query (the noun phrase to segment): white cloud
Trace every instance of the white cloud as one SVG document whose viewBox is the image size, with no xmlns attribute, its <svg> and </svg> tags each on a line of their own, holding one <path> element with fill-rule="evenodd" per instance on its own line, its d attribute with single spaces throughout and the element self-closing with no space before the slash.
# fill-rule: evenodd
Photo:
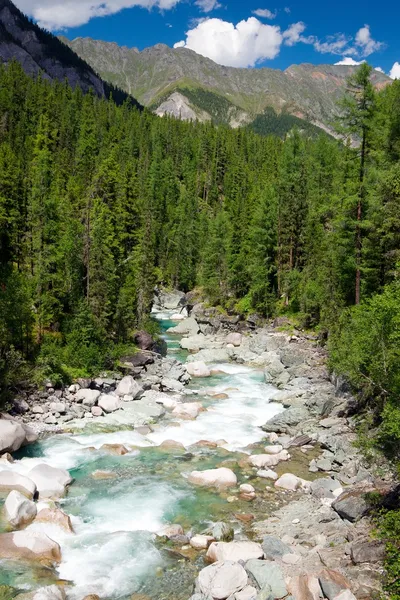
<svg viewBox="0 0 400 600">
<path fill-rule="evenodd" d="M 199 7 L 201 11 L 207 13 L 219 8 L 221 8 L 222 5 L 217 1 L 219 0 L 196 0 L 195 4 Z"/>
<path fill-rule="evenodd" d="M 371 36 L 370 29 L 369 25 L 364 25 L 364 27 L 360 28 L 357 33 L 355 39 L 355 43 L 359 50 L 360 56 L 366 57 L 375 52 L 383 48 L 384 44 L 381 42 L 375 41 Z"/>
<path fill-rule="evenodd" d="M 76 27 L 84 24 L 94 17 L 100 17 L 114 14 L 125 8 L 130 8 L 136 6 L 149 9 L 154 8 L 158 8 L 161 10 L 167 10 L 172 8 L 181 0 L 14 0 L 15 5 L 26 14 L 32 17 L 43 27 L 49 30 L 59 30 L 71 27 Z"/>
<path fill-rule="evenodd" d="M 257 9 L 252 11 L 253 14 L 261 18 L 263 18 L 274 19 L 277 15 L 277 11 L 274 12 L 268 9 Z"/>
<path fill-rule="evenodd" d="M 400 64 L 399 62 L 395 62 L 392 67 L 390 71 L 389 76 L 393 79 L 400 79 Z"/>
<path fill-rule="evenodd" d="M 181 40 L 183 41 L 180 41 L 174 44 L 173 48 L 178 48 L 185 47 L 185 41 Z"/>
<path fill-rule="evenodd" d="M 298 42 L 309 43 L 309 38 L 303 37 L 302 34 L 306 28 L 305 24 L 302 22 L 298 22 L 289 26 L 289 28 L 283 33 L 284 43 L 288 46 L 292 46 Z"/>
<path fill-rule="evenodd" d="M 335 63 L 334 64 L 338 66 L 340 65 L 349 66 L 356 66 L 361 64 L 366 61 L 357 61 L 350 57 L 344 57 L 342 60 Z"/>
<path fill-rule="evenodd" d="M 327 36 L 325 41 L 321 42 L 320 40 L 316 39 L 314 41 L 314 49 L 318 52 L 322 53 L 341 54 L 355 54 L 354 49 L 350 47 L 351 37 L 348 37 L 341 33 L 339 33 L 331 36 Z"/>
<path fill-rule="evenodd" d="M 376 67 L 373 69 L 379 72 L 384 73 L 386 72 L 380 67 Z"/>
<path fill-rule="evenodd" d="M 270 25 L 264 24 L 254 17 L 239 22 L 236 26 L 232 23 L 215 18 L 206 20 L 187 32 L 184 46 L 225 66 L 244 67 L 253 66 L 257 63 L 266 59 L 273 59 L 278 55 L 283 41 L 283 36 L 279 27 Z M 183 46 L 182 42 L 178 42 L 179 48 Z"/>
</svg>

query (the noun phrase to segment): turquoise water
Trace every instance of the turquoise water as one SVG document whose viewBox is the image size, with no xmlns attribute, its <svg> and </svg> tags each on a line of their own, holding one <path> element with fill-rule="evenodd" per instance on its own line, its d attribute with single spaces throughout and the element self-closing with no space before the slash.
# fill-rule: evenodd
<svg viewBox="0 0 400 600">
<path fill-rule="evenodd" d="M 79 435 L 65 434 L 51 437 L 26 449 L 9 468 L 25 474 L 35 465 L 43 462 L 69 470 L 74 479 L 67 497 L 61 501 L 61 508 L 71 516 L 75 534 L 65 533 L 57 527 L 46 524 L 32 524 L 29 529 L 42 531 L 60 543 L 63 558 L 57 572 L 3 564 L 0 581 L 21 588 L 31 589 L 61 580 L 73 583 L 67 598 L 81 600 L 86 594 L 97 593 L 101 598 L 126 600 L 134 593 L 145 593 L 153 600 L 159 600 L 163 597 L 184 600 L 190 596 L 196 566 L 175 555 L 155 542 L 154 533 L 169 523 L 179 523 L 187 530 L 200 532 L 217 520 L 234 521 L 237 529 L 241 526 L 234 518 L 234 511 L 249 509 L 245 502 L 237 501 L 232 506 L 227 500 L 229 493 L 197 488 L 187 482 L 188 472 L 221 466 L 229 458 L 240 482 L 244 481 L 243 474 L 237 464 L 246 446 L 261 441 L 263 436 L 259 426 L 282 408 L 278 405 L 268 404 L 268 397 L 274 389 L 264 384 L 262 372 L 244 367 L 230 364 L 217 366 L 224 373 L 202 380 L 193 380 L 188 388 L 196 395 L 186 397 L 188 402 L 201 402 L 206 410 L 194 421 L 182 421 L 170 415 L 147 436 L 127 429 L 111 433 L 84 431 Z M 179 336 L 168 335 L 168 329 L 177 323 L 163 318 L 160 322 L 171 355 L 184 362 L 188 353 L 179 349 Z M 171 439 L 181 442 L 187 451 L 165 453 L 157 447 L 162 441 Z M 131 451 L 123 456 L 113 456 L 100 449 L 102 444 L 124 444 Z M 213 449 L 193 446 L 200 440 L 216 441 L 225 440 L 224 447 Z M 99 471 L 106 472 L 107 479 L 97 477 Z M 214 394 L 225 394 L 224 398 L 214 399 Z"/>
</svg>

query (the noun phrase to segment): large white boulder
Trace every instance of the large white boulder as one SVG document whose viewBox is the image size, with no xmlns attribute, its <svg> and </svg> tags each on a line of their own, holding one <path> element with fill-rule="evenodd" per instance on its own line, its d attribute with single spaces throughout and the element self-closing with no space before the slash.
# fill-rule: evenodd
<svg viewBox="0 0 400 600">
<path fill-rule="evenodd" d="M 24 443 L 26 438 L 26 433 L 22 425 L 15 421 L 3 418 L 0 418 L 0 454 L 7 452 L 14 452 L 18 450 Z"/>
<path fill-rule="evenodd" d="M 295 491 L 299 490 L 308 491 L 311 487 L 311 482 L 303 479 L 294 475 L 290 473 L 285 473 L 275 481 L 275 487 L 283 489 L 290 491 Z"/>
<path fill-rule="evenodd" d="M 7 470 L 3 470 L 5 471 L 0 471 L 0 493 L 9 492 L 15 490 L 19 492 L 31 500 L 33 498 L 36 492 L 36 485 L 33 480 L 29 478 L 14 472 Z"/>
<path fill-rule="evenodd" d="M 204 597 L 216 600 L 224 600 L 235 593 L 240 591 L 247 585 L 248 579 L 246 571 L 239 563 L 231 561 L 217 562 L 201 570 L 196 582 L 196 587 Z"/>
<path fill-rule="evenodd" d="M 264 448 L 264 452 L 267 454 L 274 455 L 280 454 L 282 452 L 283 448 L 283 446 L 279 444 L 274 444 L 276 445 L 269 445 Z"/>
<path fill-rule="evenodd" d="M 126 395 L 131 396 L 134 400 L 141 393 L 143 392 L 143 388 L 139 384 L 132 376 L 125 376 L 119 383 L 116 390 L 116 394 L 122 397 Z"/>
<path fill-rule="evenodd" d="M 228 335 L 226 339 L 226 344 L 231 344 L 236 347 L 238 347 L 241 345 L 242 341 L 242 335 L 239 333 L 234 333 L 236 332 L 228 334 Z"/>
<path fill-rule="evenodd" d="M 211 371 L 203 361 L 197 361 L 195 362 L 188 363 L 184 366 L 186 366 L 187 371 L 191 376 L 196 377 L 208 377 L 211 375 Z"/>
<path fill-rule="evenodd" d="M 199 326 L 197 322 L 192 316 L 180 322 L 177 326 L 176 326 L 168 330 L 168 333 L 187 335 L 192 336 L 197 334 L 200 330 Z"/>
<path fill-rule="evenodd" d="M 36 517 L 37 511 L 36 504 L 19 492 L 13 489 L 8 495 L 5 502 L 4 507 L 5 518 L 11 527 L 16 528 L 29 524 Z"/>
<path fill-rule="evenodd" d="M 173 409 L 172 413 L 177 416 L 183 419 L 196 419 L 199 414 L 203 408 L 201 403 L 194 402 L 192 403 L 183 403 L 179 404 Z"/>
<path fill-rule="evenodd" d="M 234 472 L 230 469 L 225 467 L 215 469 L 211 469 L 202 471 L 193 471 L 188 475 L 188 480 L 191 484 L 207 487 L 214 487 L 221 488 L 232 487 L 237 484 L 237 478 Z"/>
<path fill-rule="evenodd" d="M 122 402 L 120 398 L 116 396 L 109 394 L 102 394 L 98 401 L 98 405 L 105 413 L 110 413 L 114 412 L 122 407 Z"/>
<path fill-rule="evenodd" d="M 200 349 L 204 348 L 207 342 L 207 339 L 205 335 L 201 333 L 193 336 L 187 337 L 182 338 L 180 342 L 180 347 L 187 350 L 192 352 L 196 351 L 197 353 Z"/>
<path fill-rule="evenodd" d="M 48 586 L 44 588 L 40 588 L 39 590 L 35 591 L 32 597 L 32 600 L 65 600 L 66 597 L 64 589 L 55 585 L 51 585 L 53 586 Z"/>
<path fill-rule="evenodd" d="M 68 471 L 56 468 L 46 464 L 42 463 L 33 468 L 28 474 L 28 476 L 36 485 L 39 494 L 39 498 L 61 497 L 65 494 L 67 486 L 73 481 Z"/>
<path fill-rule="evenodd" d="M 213 542 L 208 549 L 206 556 L 208 561 L 213 563 L 219 561 L 245 561 L 252 559 L 262 559 L 264 556 L 264 552 L 260 544 L 250 541 L 234 541 L 230 542 Z"/>
<path fill-rule="evenodd" d="M 289 460 L 290 456 L 286 450 L 282 450 L 282 451 L 275 455 L 267 454 L 254 455 L 249 457 L 249 461 L 251 465 L 255 467 L 262 468 L 269 467 L 267 468 L 273 467 L 279 464 L 280 462 Z"/>
<path fill-rule="evenodd" d="M 38 562 L 47 566 L 52 566 L 57 563 L 61 562 L 61 553 L 59 545 L 53 540 L 43 533 L 26 530 L 16 531 L 18 532 L 0 534 L 0 559 L 23 560 Z"/>
<path fill-rule="evenodd" d="M 82 402 L 83 406 L 91 407 L 95 405 L 97 401 L 100 396 L 100 391 L 96 390 L 88 389 L 79 389 L 75 397 L 77 402 Z"/>
<path fill-rule="evenodd" d="M 38 511 L 35 523 L 45 523 L 53 525 L 60 528 L 69 533 L 73 533 L 74 532 L 70 516 L 60 509 L 56 508 L 45 507 Z"/>
<path fill-rule="evenodd" d="M 211 536 L 197 534 L 193 536 L 190 540 L 190 545 L 197 550 L 203 550 L 208 548 L 210 544 L 214 541 L 214 538 Z"/>
</svg>

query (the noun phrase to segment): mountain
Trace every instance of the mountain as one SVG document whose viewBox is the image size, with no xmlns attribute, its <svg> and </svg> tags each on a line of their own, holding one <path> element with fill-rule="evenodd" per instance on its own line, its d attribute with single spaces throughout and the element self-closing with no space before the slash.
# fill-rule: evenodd
<svg viewBox="0 0 400 600">
<path fill-rule="evenodd" d="M 235 126 L 251 123 L 267 111 L 266 123 L 271 121 L 271 108 L 276 115 L 292 116 L 329 131 L 332 120 L 336 112 L 336 102 L 343 95 L 346 85 L 346 78 L 354 71 L 354 67 L 327 65 L 316 66 L 309 64 L 294 65 L 283 71 L 269 68 L 249 69 L 222 66 L 186 48 L 173 49 L 161 43 L 140 52 L 137 48 L 120 47 L 115 43 L 97 41 L 90 38 L 78 38 L 72 41 L 62 38 L 76 53 L 90 64 L 102 77 L 134 96 L 142 103 L 161 115 L 166 113 L 186 119 L 212 120 Z M 384 74 L 374 70 L 373 81 L 377 89 L 392 81 Z"/>
<path fill-rule="evenodd" d="M 80 86 L 85 92 L 92 88 L 98 96 L 107 96 L 111 93 L 116 101 L 120 102 L 128 97 L 127 93 L 117 89 L 103 80 L 87 62 L 57 37 L 42 29 L 25 16 L 10 0 L 0 0 L 0 62 L 7 63 L 14 59 L 21 63 L 25 72 L 30 75 L 36 75 L 41 72 L 45 78 L 63 80 L 67 79 L 72 87 Z"/>
</svg>

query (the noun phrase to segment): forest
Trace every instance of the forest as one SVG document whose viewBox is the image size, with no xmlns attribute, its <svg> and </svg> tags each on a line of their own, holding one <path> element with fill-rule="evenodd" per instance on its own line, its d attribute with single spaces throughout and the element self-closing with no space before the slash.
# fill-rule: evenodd
<svg viewBox="0 0 400 600">
<path fill-rule="evenodd" d="M 275 136 L 261 136 L 249 130 L 157 118 L 147 111 L 140 111 L 127 100 L 123 105 L 72 89 L 65 83 L 29 78 L 16 62 L 0 69 L 0 380 L 3 394 L 25 376 L 40 382 L 48 376 L 61 381 L 110 367 L 131 344 L 136 328 L 148 326 L 154 286 L 160 284 L 188 291 L 201 286 L 211 305 L 242 314 L 256 313 L 267 318 L 283 313 L 295 319 L 299 327 L 316 329 L 331 349 L 331 366 L 361 392 L 364 403 L 374 406 L 382 443 L 393 455 L 399 453 L 400 413 L 397 402 L 400 389 L 400 313 L 398 272 L 400 253 L 400 81 L 377 92 L 370 82 L 371 68 L 365 64 L 348 81 L 348 93 L 341 106 L 340 141 L 323 134 L 316 138 L 294 128 L 283 140 Z"/>
</svg>

